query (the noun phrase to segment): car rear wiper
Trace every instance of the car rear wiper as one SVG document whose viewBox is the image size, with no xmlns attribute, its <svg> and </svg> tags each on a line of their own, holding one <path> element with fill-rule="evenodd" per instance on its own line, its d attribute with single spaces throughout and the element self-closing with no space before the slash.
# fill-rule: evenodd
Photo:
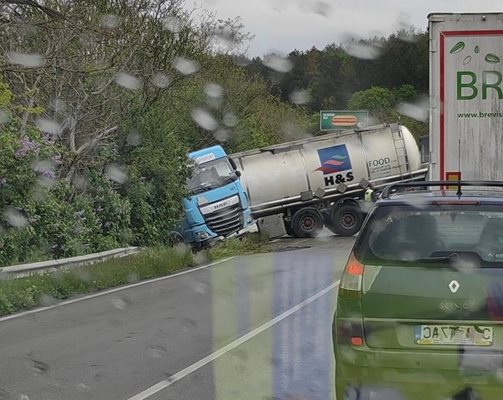
<svg viewBox="0 0 503 400">
<path fill-rule="evenodd" d="M 416 259 L 412 261 L 419 262 L 447 262 L 445 261 L 451 262 L 455 262 L 459 260 L 460 256 L 457 252 L 453 252 L 446 256 L 433 256 Z"/>
</svg>

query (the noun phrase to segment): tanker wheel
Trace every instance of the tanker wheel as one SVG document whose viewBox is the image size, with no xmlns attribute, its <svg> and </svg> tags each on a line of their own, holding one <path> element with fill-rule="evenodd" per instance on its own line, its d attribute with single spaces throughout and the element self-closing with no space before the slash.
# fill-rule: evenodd
<svg viewBox="0 0 503 400">
<path fill-rule="evenodd" d="M 337 206 L 332 206 L 329 213 L 329 224 L 326 226 L 334 233 L 343 236 L 352 236 L 357 233 L 360 229 L 364 219 L 364 215 L 357 206 L 349 204 L 344 204 Z"/>
<path fill-rule="evenodd" d="M 285 230 L 288 236 L 296 237 L 296 235 L 293 229 L 292 228 L 292 221 L 284 221 Z"/>
<path fill-rule="evenodd" d="M 312 238 L 318 236 L 323 228 L 323 218 L 320 212 L 316 208 L 312 207 L 306 207 L 297 211 L 292 218 L 291 227 L 296 237 L 303 238 Z"/>
</svg>

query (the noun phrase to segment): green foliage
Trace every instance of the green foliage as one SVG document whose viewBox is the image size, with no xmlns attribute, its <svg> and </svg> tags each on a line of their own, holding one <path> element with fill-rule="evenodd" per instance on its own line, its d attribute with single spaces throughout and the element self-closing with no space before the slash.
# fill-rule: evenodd
<svg viewBox="0 0 503 400">
<path fill-rule="evenodd" d="M 394 111 L 393 104 L 394 99 L 392 91 L 386 88 L 378 87 L 372 87 L 369 89 L 354 93 L 348 103 L 348 109 L 357 110 L 368 110 L 374 118 L 381 122 L 396 122 L 398 118 L 398 114 Z"/>
<path fill-rule="evenodd" d="M 243 255 L 266 252 L 271 250 L 270 244 L 268 243 L 267 238 L 259 234 L 250 234 L 239 238 L 231 238 L 224 241 L 207 250 L 208 258 L 211 260 Z"/>
<path fill-rule="evenodd" d="M 0 316 L 41 305 L 46 305 L 59 300 L 65 299 L 78 294 L 88 293 L 103 289 L 133 282 L 139 280 L 148 279 L 169 274 L 182 268 L 193 267 L 195 263 L 191 251 L 162 247 L 156 247 L 145 250 L 138 254 L 116 259 L 112 259 L 104 262 L 84 267 L 53 273 L 0 281 Z"/>
</svg>

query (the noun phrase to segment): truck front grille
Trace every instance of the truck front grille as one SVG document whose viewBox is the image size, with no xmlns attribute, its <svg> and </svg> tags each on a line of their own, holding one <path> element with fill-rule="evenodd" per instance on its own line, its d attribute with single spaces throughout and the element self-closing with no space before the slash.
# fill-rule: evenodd
<svg viewBox="0 0 503 400">
<path fill-rule="evenodd" d="M 205 219 L 208 226 L 211 230 L 220 236 L 227 236 L 239 230 L 243 227 L 243 218 L 241 209 L 239 203 L 238 203 L 225 208 L 214 212 L 210 214 L 205 215 Z"/>
</svg>

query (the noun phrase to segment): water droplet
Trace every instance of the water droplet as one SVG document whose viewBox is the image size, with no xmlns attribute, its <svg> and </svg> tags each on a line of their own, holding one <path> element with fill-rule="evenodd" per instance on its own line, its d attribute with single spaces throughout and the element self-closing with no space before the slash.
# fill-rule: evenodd
<svg viewBox="0 0 503 400">
<path fill-rule="evenodd" d="M 230 112 L 226 112 L 223 117 L 223 121 L 224 125 L 228 127 L 232 127 L 236 126 L 239 122 L 238 118 L 232 113 Z"/>
<path fill-rule="evenodd" d="M 172 16 L 168 16 L 170 17 L 166 17 L 163 21 L 163 28 L 174 33 L 179 33 L 183 27 L 183 23 L 179 18 Z"/>
<path fill-rule="evenodd" d="M 152 81 L 151 81 L 153 85 L 159 88 L 164 88 L 168 87 L 170 83 L 170 79 L 169 76 L 164 73 L 160 72 L 158 72 L 152 77 Z"/>
<path fill-rule="evenodd" d="M 55 112 L 60 113 L 64 113 L 66 112 L 68 107 L 66 102 L 63 99 L 55 98 L 51 100 L 51 107 Z"/>
<path fill-rule="evenodd" d="M 356 58 L 369 60 L 373 59 L 377 59 L 381 54 L 381 48 L 377 44 L 373 44 L 361 42 L 353 42 L 349 43 L 345 49 L 346 53 Z"/>
<path fill-rule="evenodd" d="M 182 330 L 185 332 L 194 332 L 197 328 L 197 322 L 191 319 L 187 318 L 185 318 L 182 322 Z"/>
<path fill-rule="evenodd" d="M 39 360 L 33 359 L 32 360 L 32 369 L 37 373 L 42 374 L 46 374 L 49 372 L 50 368 L 48 364 Z"/>
<path fill-rule="evenodd" d="M 45 293 L 41 295 L 40 300 L 40 304 L 43 306 L 48 306 L 52 305 L 56 303 L 56 299 L 53 297 Z"/>
<path fill-rule="evenodd" d="M 125 172 L 124 167 L 121 166 L 117 164 L 111 164 L 106 168 L 105 172 L 109 179 L 116 182 L 120 184 L 124 184 L 128 179 L 127 173 Z"/>
<path fill-rule="evenodd" d="M 195 282 L 193 285 L 193 287 L 194 291 L 200 294 L 207 294 L 209 291 L 209 286 L 207 283 L 201 282 Z"/>
<path fill-rule="evenodd" d="M 4 213 L 4 217 L 8 224 L 14 227 L 19 228 L 20 228 L 24 227 L 28 225 L 28 221 L 24 215 L 19 211 L 13 207 L 8 206 L 5 210 Z"/>
<path fill-rule="evenodd" d="M 76 385 L 77 390 L 81 392 L 85 392 L 89 390 L 90 388 L 90 386 L 82 382 L 81 382 Z"/>
<path fill-rule="evenodd" d="M 2 109 L 0 107 L 0 124 L 4 124 L 8 122 L 9 122 L 10 118 L 10 112 L 9 114 L 8 110 Z"/>
<path fill-rule="evenodd" d="M 309 93 L 307 90 L 301 89 L 300 90 L 296 90 L 292 92 L 290 96 L 290 100 L 294 103 L 299 105 L 308 103 L 310 99 Z"/>
<path fill-rule="evenodd" d="M 167 350 L 165 347 L 161 346 L 159 346 L 151 345 L 149 348 L 149 353 L 151 357 L 156 358 L 161 358 L 167 355 Z"/>
<path fill-rule="evenodd" d="M 119 23 L 119 18 L 115 15 L 111 14 L 107 14 L 103 16 L 101 23 L 103 27 L 110 28 L 112 29 L 117 27 Z"/>
<path fill-rule="evenodd" d="M 429 117 L 429 101 L 427 97 L 423 97 L 425 98 L 421 98 L 415 102 L 403 102 L 398 104 L 396 108 L 397 112 L 401 114 L 409 117 L 419 121 L 427 122 Z"/>
<path fill-rule="evenodd" d="M 210 112 L 201 108 L 195 108 L 191 114 L 193 120 L 202 128 L 207 130 L 212 131 L 216 130 L 218 126 L 218 123 Z"/>
<path fill-rule="evenodd" d="M 128 284 L 129 283 L 133 283 L 139 281 L 139 275 L 135 272 L 130 272 L 127 277 Z"/>
<path fill-rule="evenodd" d="M 30 397 L 29 396 L 24 394 L 21 394 L 18 396 L 18 400 L 30 400 Z"/>
<path fill-rule="evenodd" d="M 328 17 L 332 12 L 333 11 L 333 7 L 329 4 L 323 1 L 315 1 L 313 2 L 309 2 L 303 3 L 303 9 L 304 9 L 308 12 L 313 12 L 311 13 L 317 14 L 324 17 Z"/>
<path fill-rule="evenodd" d="M 8 52 L 6 54 L 7 61 L 12 64 L 20 65 L 24 67 L 30 68 L 34 68 L 43 66 L 45 62 L 44 58 L 40 54 L 34 53 L 9 52 Z"/>
<path fill-rule="evenodd" d="M 176 57 L 173 63 L 174 68 L 182 74 L 184 75 L 188 75 L 192 74 L 196 72 L 200 69 L 199 63 L 195 61 L 188 59 L 184 57 Z"/>
<path fill-rule="evenodd" d="M 88 184 L 87 180 L 85 176 L 81 174 L 76 174 L 72 177 L 72 181 L 73 185 L 79 190 L 82 191 L 86 190 Z"/>
<path fill-rule="evenodd" d="M 194 263 L 197 265 L 201 265 L 205 264 L 209 261 L 207 256 L 205 252 L 199 252 L 195 254 L 194 255 Z"/>
<path fill-rule="evenodd" d="M 217 99 L 222 97 L 224 92 L 222 86 L 216 83 L 215 83 L 209 82 L 211 83 L 207 83 L 204 87 L 204 91 L 205 93 L 208 97 Z"/>
<path fill-rule="evenodd" d="M 39 173 L 45 172 L 50 170 L 54 167 L 51 160 L 34 160 L 31 165 L 32 170 Z"/>
<path fill-rule="evenodd" d="M 128 134 L 127 139 L 127 143 L 131 146 L 139 146 L 142 142 L 142 137 L 140 133 L 136 131 L 132 131 Z"/>
<path fill-rule="evenodd" d="M 130 305 L 130 300 L 126 297 L 120 297 L 112 299 L 112 302 L 113 306 L 119 310 L 123 311 L 127 309 Z"/>
<path fill-rule="evenodd" d="M 221 128 L 217 130 L 214 135 L 215 140 L 222 143 L 227 141 L 230 137 L 230 133 L 228 129 Z"/>
<path fill-rule="evenodd" d="M 293 67 L 292 62 L 288 58 L 284 58 L 274 54 L 266 56 L 263 61 L 263 64 L 267 67 L 275 71 L 282 73 L 286 73 L 290 71 Z"/>
<path fill-rule="evenodd" d="M 60 124 L 53 120 L 41 117 L 39 117 L 35 120 L 35 124 L 40 131 L 56 136 L 57 136 L 62 132 L 62 128 Z"/>
<path fill-rule="evenodd" d="M 115 81 L 118 85 L 131 90 L 136 90 L 140 88 L 141 84 L 141 80 L 133 75 L 125 72 L 121 72 L 116 75 L 115 80 Z"/>
</svg>

